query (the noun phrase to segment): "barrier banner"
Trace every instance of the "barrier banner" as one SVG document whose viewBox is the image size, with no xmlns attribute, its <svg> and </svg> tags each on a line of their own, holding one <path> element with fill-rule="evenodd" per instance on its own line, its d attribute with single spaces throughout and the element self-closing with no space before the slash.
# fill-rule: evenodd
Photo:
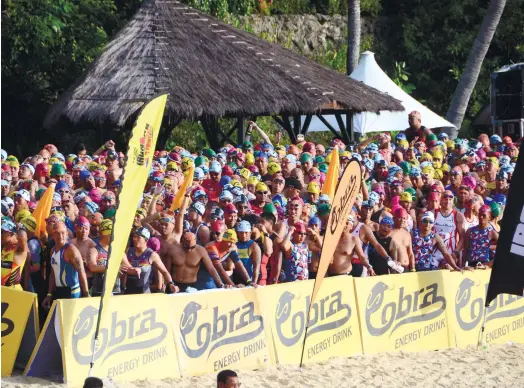
<svg viewBox="0 0 524 388">
<path fill-rule="evenodd" d="M 449 316 L 452 332 L 452 345 L 460 348 L 464 348 L 470 345 L 477 345 L 482 324 L 486 294 L 492 270 L 477 270 L 473 272 L 451 273 L 445 275 L 446 292 L 450 310 Z M 499 294 L 490 305 L 487 311 L 484 340 L 488 344 L 502 344 L 510 341 L 524 344 L 524 298 L 507 294 Z"/>
<path fill-rule="evenodd" d="M 220 290 L 190 294 L 178 294 L 170 297 L 170 310 L 174 317 L 174 329 L 180 370 L 183 376 L 194 376 L 210 373 L 215 373 L 223 369 L 255 369 L 268 366 L 269 360 L 269 354 L 265 331 L 265 322 L 260 310 L 255 289 L 251 288 L 244 289 Z"/>
<path fill-rule="evenodd" d="M 371 353 L 395 351 L 417 351 L 442 349 L 450 347 L 450 335 L 447 314 L 447 302 L 444 287 L 444 277 L 449 273 L 445 271 L 432 271 L 430 272 L 408 273 L 400 275 L 391 275 L 363 278 L 354 278 L 363 343 L 363 349 L 365 353 Z"/>
<path fill-rule="evenodd" d="M 332 357 L 348 357 L 362 353 L 361 340 L 353 281 L 351 277 L 345 276 L 325 278 L 323 285 L 310 311 L 310 317 L 305 345 L 303 363 L 310 363 L 324 361 Z M 314 280 L 310 280 L 276 285 L 256 290 L 260 293 L 259 300 L 263 302 L 265 315 L 267 319 L 267 338 L 273 340 L 272 355 L 273 363 L 283 364 L 300 365 L 306 327 L 306 322 Z"/>
<path fill-rule="evenodd" d="M 107 322 L 101 326 L 98 346 L 95 353 L 95 363 L 92 375 L 102 378 L 110 378 L 116 381 L 130 381 L 149 378 L 161 379 L 171 377 L 180 377 L 169 311 L 169 299 L 163 294 L 146 294 L 140 295 L 119 296 L 118 298 L 110 298 L 104 308 L 107 312 Z M 56 333 L 54 343 L 52 334 L 38 346 L 33 355 L 31 365 L 27 372 L 28 376 L 42 377 L 41 372 L 46 369 L 40 363 L 45 363 L 47 358 L 56 360 L 56 352 L 61 352 L 64 380 L 69 385 L 77 386 L 82 384 L 89 372 L 92 353 L 93 340 L 98 314 L 99 298 L 58 300 L 54 312 L 57 324 L 53 324 L 53 317 L 49 317 L 46 323 L 46 335 L 48 331 Z"/>
<path fill-rule="evenodd" d="M 10 376 L 15 365 L 15 360 L 17 365 L 24 367 L 37 341 L 39 333 L 39 329 L 37 305 L 37 295 L 35 294 L 2 286 L 1 291 L 1 332 L 2 342 L 1 353 L 2 363 L 1 376 Z"/>
</svg>

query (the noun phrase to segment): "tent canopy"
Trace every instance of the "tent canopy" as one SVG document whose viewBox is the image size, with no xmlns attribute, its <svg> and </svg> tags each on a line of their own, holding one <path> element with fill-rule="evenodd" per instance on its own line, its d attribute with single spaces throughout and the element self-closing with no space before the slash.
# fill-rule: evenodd
<svg viewBox="0 0 524 388">
<path fill-rule="evenodd" d="M 358 67 L 354 70 L 350 77 L 389 95 L 400 101 L 405 109 L 399 112 L 395 112 L 381 111 L 378 115 L 371 112 L 365 112 L 354 115 L 353 120 L 353 131 L 363 134 L 370 132 L 395 131 L 400 131 L 404 130 L 409 126 L 408 121 L 408 114 L 412 111 L 420 111 L 422 118 L 422 124 L 429 128 L 456 127 L 440 116 L 436 114 L 405 92 L 389 78 L 385 72 L 378 65 L 372 52 L 367 51 L 362 53 Z M 327 131 L 328 129 L 319 119 L 314 117 L 310 123 L 309 131 Z M 334 128 L 338 127 L 335 116 L 330 115 L 323 116 Z"/>
</svg>

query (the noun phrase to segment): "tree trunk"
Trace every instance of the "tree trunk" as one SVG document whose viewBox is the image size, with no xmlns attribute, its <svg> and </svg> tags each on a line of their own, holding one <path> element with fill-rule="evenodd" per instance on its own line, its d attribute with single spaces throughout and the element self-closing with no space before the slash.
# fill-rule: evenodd
<svg viewBox="0 0 524 388">
<path fill-rule="evenodd" d="M 491 0 L 490 4 L 477 36 L 471 49 L 464 69 L 460 77 L 458 84 L 446 115 L 446 119 L 455 125 L 459 129 L 464 118 L 468 103 L 478 78 L 481 68 L 484 59 L 498 25 L 507 0 Z"/>
<path fill-rule="evenodd" d="M 348 39 L 347 62 L 347 75 L 350 75 L 358 65 L 360 50 L 361 21 L 360 18 L 360 0 L 348 0 L 348 14 L 347 25 Z"/>
</svg>

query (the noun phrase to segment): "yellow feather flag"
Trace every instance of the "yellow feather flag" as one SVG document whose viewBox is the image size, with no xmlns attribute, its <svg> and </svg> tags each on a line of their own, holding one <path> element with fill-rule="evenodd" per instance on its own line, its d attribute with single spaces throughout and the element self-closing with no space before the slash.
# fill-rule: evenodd
<svg viewBox="0 0 524 388">
<path fill-rule="evenodd" d="M 123 170 L 122 187 L 118 199 L 109 251 L 108 266 L 105 278 L 105 288 L 103 296 L 104 300 L 111 295 L 121 262 L 128 240 L 137 208 L 151 168 L 153 156 L 167 100 L 167 93 L 148 102 L 138 116 L 129 141 L 125 165 Z"/>
<path fill-rule="evenodd" d="M 331 154 L 331 159 L 324 184 L 322 190 L 322 194 L 327 194 L 331 200 L 333 200 L 336 188 L 338 183 L 340 172 L 340 165 L 338 147 L 335 147 Z"/>
<path fill-rule="evenodd" d="M 193 166 L 187 170 L 185 174 L 184 181 L 180 187 L 172 203 L 170 210 L 174 212 L 175 211 L 179 209 L 182 205 L 183 199 L 188 187 L 192 186 L 193 180 L 194 175 L 195 167 Z"/>
<path fill-rule="evenodd" d="M 36 207 L 32 214 L 35 219 L 36 223 L 35 236 L 39 238 L 42 236 L 47 236 L 46 225 L 45 220 L 49 217 L 51 208 L 52 207 L 53 197 L 55 190 L 55 184 L 51 184 L 46 190 Z"/>
</svg>

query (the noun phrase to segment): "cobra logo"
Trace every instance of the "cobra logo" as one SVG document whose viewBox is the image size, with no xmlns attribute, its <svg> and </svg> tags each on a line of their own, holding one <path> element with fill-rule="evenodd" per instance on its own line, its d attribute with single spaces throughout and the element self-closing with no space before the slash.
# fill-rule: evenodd
<svg viewBox="0 0 524 388">
<path fill-rule="evenodd" d="M 201 304 L 191 301 L 184 308 L 180 321 L 180 333 L 182 346 L 186 355 L 192 358 L 197 358 L 205 354 L 209 349 L 208 359 L 214 351 L 224 346 L 238 343 L 238 344 L 249 341 L 264 331 L 264 325 L 263 318 L 255 313 L 255 306 L 253 302 L 249 302 L 238 308 L 226 312 L 222 314 L 217 306 L 213 308 L 213 317 L 211 321 L 198 321 L 201 316 L 200 311 L 205 309 Z M 193 348 L 189 343 L 197 343 Z M 249 327 L 248 331 L 242 329 L 247 327 Z"/>
<path fill-rule="evenodd" d="M 9 307 L 9 303 L 3 302 L 1 304 L 1 322 L 2 326 L 1 335 L 2 337 L 7 336 L 12 333 L 15 327 L 14 321 L 4 316 L 7 311 Z M 3 341 L 2 343 L 2 347 L 4 345 Z"/>
<path fill-rule="evenodd" d="M 296 344 L 303 336 L 306 326 L 306 317 L 309 307 L 311 298 L 309 295 L 305 298 L 302 306 L 299 306 L 300 301 L 300 297 L 290 292 L 284 291 L 280 297 L 276 309 L 276 330 L 280 341 L 285 347 L 290 347 Z M 351 309 L 349 305 L 342 303 L 342 291 L 337 291 L 332 294 L 314 303 L 311 309 L 311 316 L 308 325 L 309 328 L 307 334 L 308 338 L 317 333 L 338 328 L 348 322 L 351 316 Z M 337 314 L 341 317 L 333 321 L 328 319 Z M 290 327 L 291 335 L 288 336 L 285 329 Z"/>
<path fill-rule="evenodd" d="M 168 332 L 167 326 L 163 323 L 156 320 L 156 309 L 152 308 L 138 313 L 125 319 L 119 319 L 117 311 L 113 312 L 111 318 L 111 323 L 109 328 L 102 328 L 99 332 L 99 345 L 96 350 L 95 355 L 95 360 L 98 360 L 104 354 L 103 362 L 111 356 L 121 352 L 145 349 L 149 348 L 161 343 L 165 338 Z M 80 313 L 75 323 L 72 335 L 72 348 L 74 357 L 77 362 L 82 365 L 88 365 L 91 361 L 91 356 L 93 352 L 93 343 L 94 333 L 98 316 L 98 309 L 91 306 L 87 306 Z M 89 350 L 87 354 L 82 354 L 81 349 L 86 342 Z"/>
<path fill-rule="evenodd" d="M 466 278 L 461 281 L 457 290 L 455 301 L 455 312 L 457 321 L 461 329 L 467 331 L 475 329 L 479 324 L 482 319 L 483 307 L 488 284 L 483 286 L 482 297 L 472 299 L 473 291 L 473 287 L 479 287 L 483 285 L 477 283 L 468 278 Z M 524 306 L 517 307 L 512 309 L 504 309 L 502 312 L 501 309 L 519 300 L 521 297 L 511 295 L 501 294 L 494 300 L 488 308 L 486 322 L 497 319 L 514 317 L 524 313 Z"/>
<path fill-rule="evenodd" d="M 373 336 L 380 336 L 386 333 L 391 329 L 390 337 L 397 329 L 408 324 L 433 320 L 445 312 L 446 304 L 445 296 L 439 295 L 439 288 L 437 283 L 430 284 L 426 287 L 411 293 L 405 293 L 405 288 L 401 286 L 398 292 L 398 301 L 393 301 L 384 305 L 385 296 L 386 292 L 393 289 L 382 282 L 378 282 L 372 289 L 368 297 L 366 305 L 365 319 L 368 332 Z M 373 322 L 379 321 L 381 325 L 374 325 Z M 425 312 L 429 307 L 433 307 L 431 311 Z M 371 319 L 377 315 L 381 319 Z"/>
</svg>

